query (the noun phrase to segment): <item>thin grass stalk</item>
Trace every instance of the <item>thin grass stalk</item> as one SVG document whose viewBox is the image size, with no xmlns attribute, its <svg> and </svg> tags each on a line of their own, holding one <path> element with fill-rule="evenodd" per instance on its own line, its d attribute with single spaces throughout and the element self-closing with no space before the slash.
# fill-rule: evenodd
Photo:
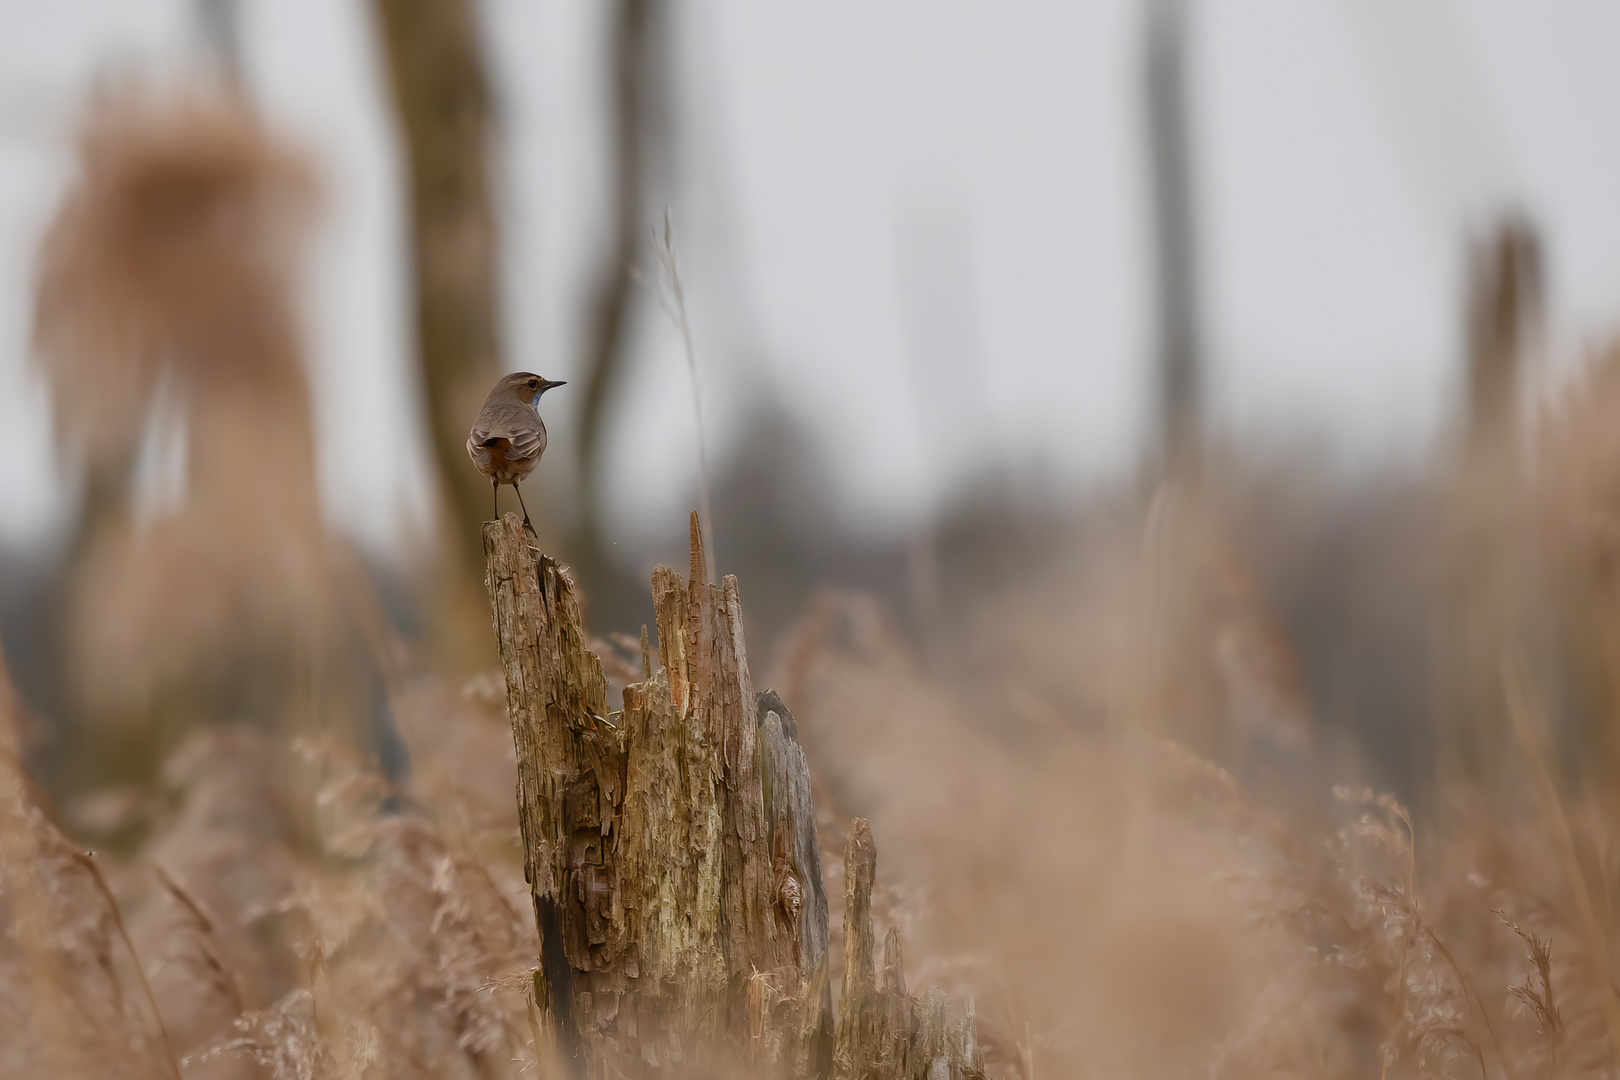
<svg viewBox="0 0 1620 1080">
<path fill-rule="evenodd" d="M 1458 978 L 1463 989 L 1465 1000 L 1471 1010 L 1476 1011 L 1485 1030 L 1505 1076 L 1511 1080 L 1515 1078 L 1484 1004 L 1472 979 L 1459 964 L 1449 949 L 1432 929 L 1424 928 L 1429 937 Z M 1481 1056 L 1482 1071 L 1483 1061 Z"/>
<path fill-rule="evenodd" d="M 1127 854 L 1126 868 L 1133 876 L 1139 872 L 1139 861 L 1146 856 L 1146 832 L 1149 809 L 1147 785 L 1139 780 L 1148 772 L 1147 756 L 1152 740 L 1162 732 L 1168 708 L 1171 628 L 1170 593 L 1173 575 L 1172 558 L 1178 510 L 1178 491 L 1169 480 L 1161 480 L 1153 492 L 1142 531 L 1139 563 L 1147 609 L 1143 631 L 1147 662 L 1145 687 L 1130 705 L 1134 721 L 1147 730 L 1122 729 L 1126 768 L 1135 781 L 1125 786 L 1129 803 L 1124 843 Z"/>
<path fill-rule="evenodd" d="M 129 933 L 119 905 L 112 891 L 90 853 L 75 849 L 72 853 L 73 859 L 88 872 L 103 900 L 107 905 L 120 939 L 128 953 L 144 998 L 151 1012 L 161 1045 L 162 1058 L 174 1080 L 181 1080 L 181 1072 L 166 1025 Z"/>
<path fill-rule="evenodd" d="M 46 900 L 40 895 L 34 867 L 38 864 L 37 842 L 27 820 L 27 802 L 20 764 L 8 753 L 0 753 L 0 885 L 12 898 L 19 939 L 45 1054 L 52 1067 L 69 1076 L 76 1069 L 79 1043 L 72 1036 L 72 1024 L 59 959 L 51 943 Z"/>
<path fill-rule="evenodd" d="M 1531 766 L 1533 778 L 1541 798 L 1558 861 L 1564 873 L 1579 918 L 1588 959 L 1616 1059 L 1620 1061 L 1620 1000 L 1608 972 L 1609 955 L 1607 937 L 1599 920 L 1587 881 L 1579 864 L 1574 838 L 1556 783 L 1548 765 L 1545 751 L 1547 724 L 1532 691 L 1529 673 L 1520 657 L 1508 653 L 1502 659 L 1502 679 L 1509 716 L 1523 754 Z"/>
<path fill-rule="evenodd" d="M 680 330 L 690 381 L 694 417 L 697 435 L 699 510 L 706 561 L 712 577 L 717 581 L 721 577 L 715 554 L 715 536 L 709 487 L 705 431 L 700 386 L 693 344 L 674 242 L 670 210 L 666 207 L 661 236 L 655 237 L 655 245 L 667 294 L 659 296 L 664 309 Z"/>
</svg>

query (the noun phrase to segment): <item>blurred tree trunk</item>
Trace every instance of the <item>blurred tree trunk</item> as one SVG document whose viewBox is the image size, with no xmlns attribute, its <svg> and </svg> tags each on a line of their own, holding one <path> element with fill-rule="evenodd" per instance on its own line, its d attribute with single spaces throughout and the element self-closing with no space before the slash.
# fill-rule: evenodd
<svg viewBox="0 0 1620 1080">
<path fill-rule="evenodd" d="M 199 37 L 224 78 L 233 86 L 240 88 L 242 80 L 242 52 L 240 0 L 194 0 L 193 14 Z"/>
<path fill-rule="evenodd" d="M 1493 473 L 1517 471 L 1518 410 L 1525 358 L 1544 304 L 1544 286 L 1539 236 L 1530 221 L 1515 214 L 1501 218 L 1469 251 L 1465 322 L 1468 374 L 1467 456 L 1469 466 Z"/>
<path fill-rule="evenodd" d="M 458 613 L 480 608 L 476 586 L 482 571 L 482 548 L 477 523 L 487 520 L 491 488 L 468 462 L 464 446 L 469 427 L 490 387 L 505 369 L 500 348 L 498 269 L 490 179 L 490 115 L 489 94 L 475 7 L 471 0 L 373 0 L 407 168 L 416 337 L 424 402 L 446 507 L 445 522 L 456 563 L 449 596 Z"/>
<path fill-rule="evenodd" d="M 582 379 L 583 398 L 578 440 L 578 479 L 582 516 L 576 560 L 591 587 L 602 587 L 604 575 L 598 476 L 605 442 L 604 420 L 622 378 L 633 306 L 633 275 L 638 246 L 650 238 L 646 213 L 652 174 L 647 147 L 656 124 L 659 49 L 655 40 L 660 21 L 652 0 L 617 0 L 611 28 L 610 89 L 611 156 L 609 163 L 611 191 L 611 230 L 588 309 Z"/>
<path fill-rule="evenodd" d="M 1531 593 L 1520 414 L 1523 372 L 1544 301 L 1539 239 L 1532 225 L 1523 218 L 1506 214 L 1468 247 L 1464 319 L 1467 383 L 1462 452 L 1450 493 L 1448 578 L 1437 636 L 1442 651 L 1440 728 L 1436 742 L 1451 758 L 1438 763 L 1449 777 L 1492 786 L 1503 780 L 1516 752 L 1501 691 L 1499 671 L 1503 656 L 1525 647 Z"/>
<path fill-rule="evenodd" d="M 1145 118 L 1152 185 L 1152 224 L 1156 265 L 1160 450 L 1173 473 L 1196 471 L 1201 437 L 1203 382 L 1199 314 L 1197 229 L 1187 77 L 1187 0 L 1150 0 L 1147 13 L 1144 67 Z"/>
</svg>

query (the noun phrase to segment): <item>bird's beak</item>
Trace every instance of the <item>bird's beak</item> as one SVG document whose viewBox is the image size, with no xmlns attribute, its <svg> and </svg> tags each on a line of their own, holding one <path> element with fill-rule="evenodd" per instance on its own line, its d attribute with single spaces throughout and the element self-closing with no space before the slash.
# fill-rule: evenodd
<svg viewBox="0 0 1620 1080">
<path fill-rule="evenodd" d="M 566 381 L 558 381 L 542 380 L 537 396 L 550 389 L 566 385 Z"/>
</svg>

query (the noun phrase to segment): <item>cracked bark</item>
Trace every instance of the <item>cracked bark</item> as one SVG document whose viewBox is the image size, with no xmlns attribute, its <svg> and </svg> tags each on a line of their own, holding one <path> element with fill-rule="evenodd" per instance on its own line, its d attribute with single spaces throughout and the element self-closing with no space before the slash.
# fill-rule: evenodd
<svg viewBox="0 0 1620 1080">
<path fill-rule="evenodd" d="M 828 917 L 808 768 L 792 715 L 772 690 L 755 694 L 749 674 L 737 580 L 709 583 L 695 514 L 688 577 L 661 565 L 651 575 L 662 667 L 625 690 L 621 710 L 609 710 L 602 664 L 585 646 L 578 599 L 567 570 L 533 547 L 516 514 L 483 526 L 488 583 L 519 767 L 517 803 L 541 949 L 535 990 L 563 1052 L 581 1076 L 671 1078 L 742 1067 L 752 1076 L 795 1077 L 982 1077 L 971 1014 L 948 1026 L 943 995 L 919 1003 L 906 994 L 897 935 L 891 934 L 883 994 L 873 988 L 870 906 L 876 854 L 864 821 L 851 829 L 852 889 L 845 939 L 866 950 L 849 971 L 835 1037 L 828 960 Z"/>
</svg>

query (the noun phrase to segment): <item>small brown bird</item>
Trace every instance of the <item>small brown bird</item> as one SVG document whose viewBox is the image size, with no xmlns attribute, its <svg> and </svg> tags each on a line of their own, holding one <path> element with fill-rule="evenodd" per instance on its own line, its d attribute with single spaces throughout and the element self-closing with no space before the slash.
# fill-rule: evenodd
<svg viewBox="0 0 1620 1080">
<path fill-rule="evenodd" d="M 565 381 L 550 381 L 529 372 L 518 372 L 503 377 L 488 395 L 472 428 L 466 445 L 468 453 L 480 472 L 491 479 L 498 519 L 498 485 L 507 483 L 513 486 L 523 507 L 525 524 L 532 527 L 518 487 L 519 482 L 536 468 L 547 445 L 547 431 L 538 413 L 538 401 L 546 390 L 565 385 Z"/>
</svg>

